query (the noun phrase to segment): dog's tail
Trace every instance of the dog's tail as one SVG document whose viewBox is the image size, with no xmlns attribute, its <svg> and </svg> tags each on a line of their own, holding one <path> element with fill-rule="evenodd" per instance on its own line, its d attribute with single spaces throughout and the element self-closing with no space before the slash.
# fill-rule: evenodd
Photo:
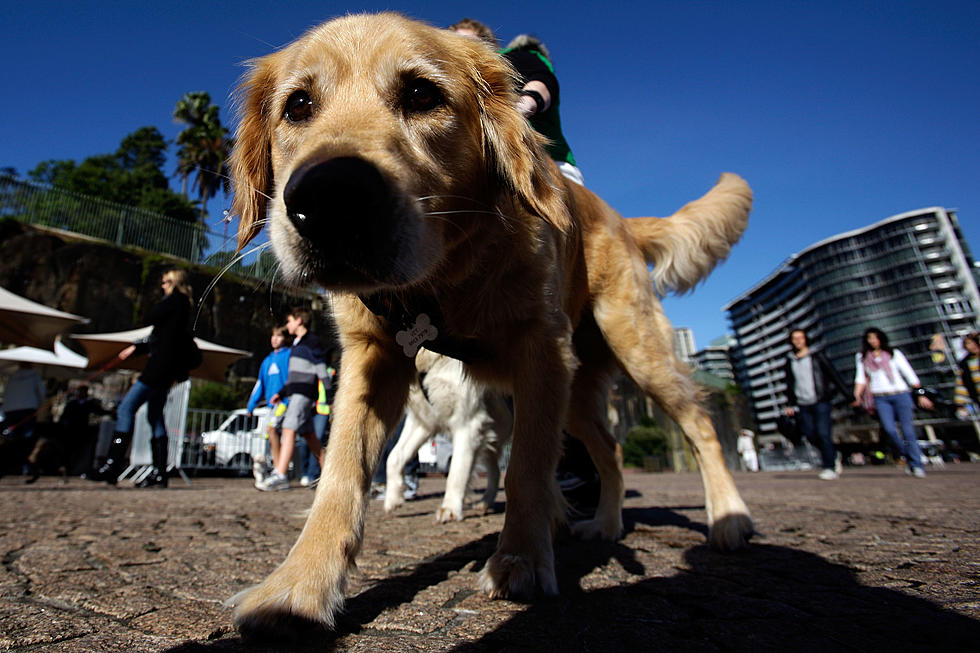
<svg viewBox="0 0 980 653">
<path fill-rule="evenodd" d="M 624 220 L 648 262 L 654 266 L 652 277 L 656 292 L 662 296 L 671 291 L 681 294 L 690 290 L 698 283 L 706 278 L 716 265 L 727 257 L 731 248 L 739 239 L 747 226 L 753 198 L 752 191 L 745 180 L 733 173 L 723 173 L 716 185 L 702 197 L 686 205 L 668 218 L 633 218 Z"/>
</svg>

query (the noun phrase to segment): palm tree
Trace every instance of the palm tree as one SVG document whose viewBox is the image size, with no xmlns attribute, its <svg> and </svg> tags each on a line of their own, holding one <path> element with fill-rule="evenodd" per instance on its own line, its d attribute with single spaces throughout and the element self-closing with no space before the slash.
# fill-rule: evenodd
<svg viewBox="0 0 980 653">
<path fill-rule="evenodd" d="M 201 205 L 201 221 L 204 222 L 207 214 L 206 205 L 208 200 L 215 196 L 219 190 L 229 191 L 230 185 L 227 173 L 227 163 L 231 152 L 233 140 L 228 129 L 221 124 L 218 106 L 211 103 L 210 95 L 206 92 L 189 92 L 178 101 L 173 114 L 175 121 L 189 125 L 177 136 L 178 152 L 177 174 L 182 178 L 183 194 L 187 197 L 187 181 L 191 174 L 195 175 L 193 187 L 197 191 Z"/>
</svg>

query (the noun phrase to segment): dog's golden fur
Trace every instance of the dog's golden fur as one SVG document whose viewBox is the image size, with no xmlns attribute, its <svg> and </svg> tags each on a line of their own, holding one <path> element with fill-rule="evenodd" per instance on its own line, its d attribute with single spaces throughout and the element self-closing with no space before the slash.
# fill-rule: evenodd
<svg viewBox="0 0 980 653">
<path fill-rule="evenodd" d="M 343 348 L 342 374 L 323 474 L 307 523 L 286 559 L 263 583 L 235 597 L 237 622 L 243 629 L 271 627 L 292 616 L 332 626 L 360 545 L 369 482 L 389 433 L 401 417 L 414 362 L 395 341 L 396 319 L 375 315 L 362 300 L 374 296 L 401 306 L 438 306 L 440 333 L 478 346 L 468 363 L 469 374 L 513 394 L 515 407 L 512 453 L 506 478 L 507 509 L 498 547 L 481 574 L 481 587 L 494 597 L 557 593 L 552 544 L 554 531 L 564 518 L 564 504 L 554 479 L 563 428 L 585 443 L 602 477 L 601 498 L 596 518 L 572 527 L 579 535 L 616 538 L 622 530 L 621 507 L 624 489 L 619 448 L 604 424 L 606 392 L 617 363 L 683 428 L 698 458 L 705 488 L 710 543 L 720 549 L 737 549 L 751 534 L 753 525 L 723 461 L 720 446 L 686 368 L 673 354 L 672 331 L 652 287 L 646 261 L 654 263 L 657 288 L 683 290 L 695 285 L 726 255 L 747 224 L 752 192 L 741 178 L 726 173 L 707 194 L 668 219 L 623 219 L 592 192 L 562 177 L 542 149 L 543 140 L 517 112 L 513 70 L 483 43 L 386 13 L 343 17 L 314 29 L 284 49 L 255 61 L 241 88 L 241 118 L 233 160 L 235 211 L 241 218 L 240 245 L 246 244 L 268 220 L 273 245 L 288 280 L 316 282 L 329 290 Z"/>
</svg>

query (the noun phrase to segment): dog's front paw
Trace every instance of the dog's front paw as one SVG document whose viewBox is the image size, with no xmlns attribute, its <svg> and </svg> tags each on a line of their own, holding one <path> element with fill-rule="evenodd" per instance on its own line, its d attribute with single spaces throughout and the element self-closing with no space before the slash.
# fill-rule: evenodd
<svg viewBox="0 0 980 653">
<path fill-rule="evenodd" d="M 439 523 L 447 523 L 451 521 L 462 521 L 463 517 L 462 506 L 456 506 L 450 507 L 443 504 L 435 513 L 435 520 Z"/>
<path fill-rule="evenodd" d="M 492 598 L 507 598 L 528 599 L 533 597 L 536 589 L 540 589 L 541 593 L 547 596 L 554 596 L 558 594 L 558 588 L 554 570 L 554 561 L 552 555 L 545 556 L 546 559 L 536 561 L 527 556 L 505 553 L 498 551 L 489 560 L 480 574 L 480 588 Z"/>
<path fill-rule="evenodd" d="M 263 637 L 292 632 L 301 624 L 306 626 L 315 625 L 332 630 L 336 625 L 335 616 L 342 606 L 344 598 L 343 588 L 346 578 L 344 573 L 330 580 L 323 567 L 298 569 L 287 560 L 262 583 L 241 592 L 227 601 L 226 605 L 234 607 L 234 624 L 244 635 Z"/>
</svg>

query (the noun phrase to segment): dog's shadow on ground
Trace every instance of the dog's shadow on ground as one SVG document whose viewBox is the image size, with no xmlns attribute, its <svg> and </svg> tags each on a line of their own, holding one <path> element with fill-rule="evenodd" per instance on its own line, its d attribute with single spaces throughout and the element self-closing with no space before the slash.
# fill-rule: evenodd
<svg viewBox="0 0 980 653">
<path fill-rule="evenodd" d="M 804 551 L 754 542 L 745 550 L 730 554 L 717 553 L 704 544 L 686 550 L 684 568 L 645 569 L 636 557 L 637 537 L 625 543 L 582 542 L 562 535 L 555 546 L 561 596 L 538 601 L 478 639 L 455 648 L 463 653 L 509 650 L 577 650 L 622 652 L 634 650 L 735 651 L 866 651 L 890 649 L 908 651 L 972 650 L 980 639 L 980 623 L 895 590 L 860 585 L 851 569 Z M 349 599 L 334 634 L 304 623 L 291 643 L 256 639 L 226 638 L 210 643 L 189 643 L 170 649 L 168 653 L 263 651 L 333 651 L 335 639 L 355 632 L 386 610 L 411 601 L 419 593 L 475 562 L 481 567 L 496 548 L 497 534 L 490 534 L 416 565 L 407 573 L 386 578 Z M 627 525 L 680 526 L 706 534 L 707 528 L 668 508 L 625 510 Z M 582 589 L 582 581 L 594 571 L 605 567 L 614 559 L 638 581 L 632 584 L 610 579 L 608 588 Z M 663 546 L 654 536 L 648 545 Z"/>
</svg>

